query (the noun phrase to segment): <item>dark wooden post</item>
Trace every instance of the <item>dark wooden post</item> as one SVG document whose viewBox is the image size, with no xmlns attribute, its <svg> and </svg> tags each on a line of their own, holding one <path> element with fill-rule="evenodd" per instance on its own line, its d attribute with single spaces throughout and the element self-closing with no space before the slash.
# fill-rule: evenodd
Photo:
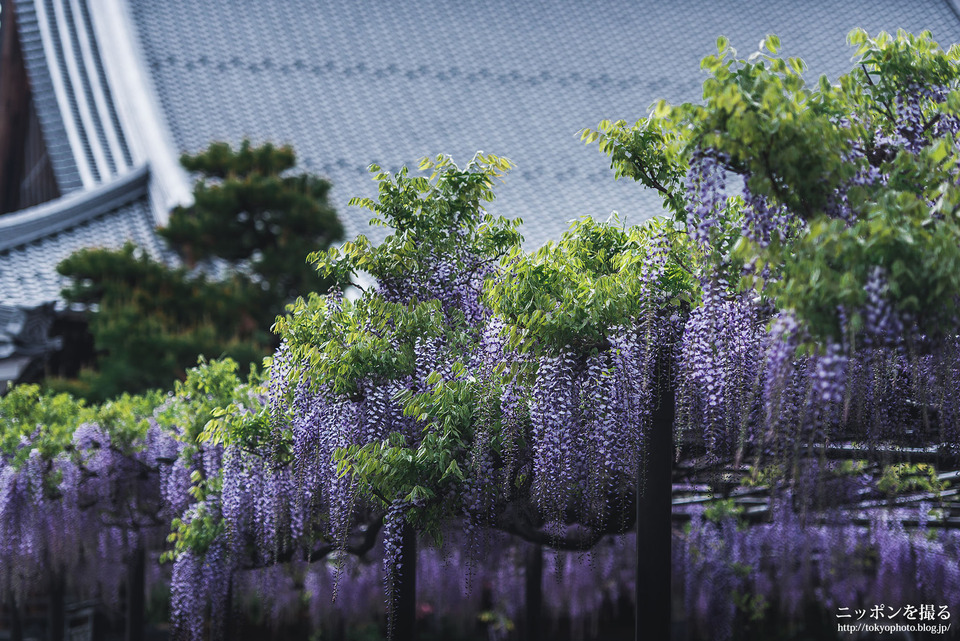
<svg viewBox="0 0 960 641">
<path fill-rule="evenodd" d="M 9 612 L 10 622 L 10 641 L 24 641 L 22 622 L 20 615 L 19 605 L 14 596 L 12 590 L 7 590 L 6 606 Z"/>
<path fill-rule="evenodd" d="M 30 91 L 16 27 L 13 2 L 9 0 L 2 0 L 2 21 L 0 25 L 0 94 L 0 214 L 19 208 L 20 183 L 24 170 L 23 148 L 28 126 L 28 115 L 30 99 Z"/>
<path fill-rule="evenodd" d="M 49 620 L 48 637 L 50 641 L 64 641 L 65 633 L 65 585 L 63 573 L 51 571 L 49 576 L 48 589 L 48 600 Z"/>
<path fill-rule="evenodd" d="M 241 618 L 233 616 L 234 612 L 234 574 L 232 570 L 228 577 L 228 582 L 225 600 L 225 612 L 224 614 L 225 620 L 223 624 L 223 632 L 225 641 L 232 641 L 241 637 L 241 628 L 240 624 Z"/>
<path fill-rule="evenodd" d="M 669 368 L 661 368 L 659 398 L 651 418 L 651 423 L 641 456 L 637 487 L 637 539 L 636 614 L 636 640 L 666 641 L 670 639 L 671 625 L 671 596 L 672 474 L 674 455 L 673 428 L 675 417 L 675 398 Z"/>
<path fill-rule="evenodd" d="M 145 632 L 145 611 L 146 607 L 145 582 L 145 549 L 139 544 L 134 547 L 127 562 L 127 578 L 126 587 L 127 605 L 125 635 L 125 641 L 143 641 Z"/>
<path fill-rule="evenodd" d="M 530 544 L 527 550 L 525 562 L 525 623 L 526 631 L 525 637 L 526 641 L 540 641 L 540 631 L 542 620 L 543 589 L 542 585 L 543 563 L 543 547 L 539 544 Z"/>
<path fill-rule="evenodd" d="M 59 197 L 59 190 L 39 127 L 39 123 L 33 108 L 30 88 L 17 27 L 13 0 L 0 0 L 2 18 L 0 22 L 0 214 L 20 209 Z"/>
<path fill-rule="evenodd" d="M 391 605 L 392 631 L 391 640 L 396 641 L 413 641 L 416 637 L 416 583 L 417 561 L 417 537 L 416 530 L 406 522 L 403 526 L 400 557 L 402 566 L 399 575 L 395 579 Z"/>
</svg>

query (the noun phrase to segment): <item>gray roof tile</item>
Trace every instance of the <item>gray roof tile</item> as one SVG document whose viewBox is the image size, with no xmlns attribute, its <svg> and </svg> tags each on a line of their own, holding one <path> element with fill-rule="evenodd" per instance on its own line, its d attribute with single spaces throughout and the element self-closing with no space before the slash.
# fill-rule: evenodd
<svg viewBox="0 0 960 641">
<path fill-rule="evenodd" d="M 17 23 L 34 101 L 61 194 L 107 182 L 132 167 L 132 157 L 120 124 L 98 46 L 86 0 L 76 2 L 80 11 L 74 12 L 73 3 L 67 0 L 14 0 Z"/>
<path fill-rule="evenodd" d="M 24 60 L 30 81 L 33 98 L 56 180 L 61 193 L 67 193 L 82 187 L 82 181 L 68 141 L 63 121 L 56 98 L 42 43 L 37 13 L 33 3 L 25 0 L 16 0 L 14 4 Z"/>
<path fill-rule="evenodd" d="M 31 307 L 47 302 L 60 300 L 60 291 L 69 282 L 57 273 L 56 266 L 73 252 L 88 247 L 119 248 L 128 240 L 140 245 L 155 259 L 171 262 L 176 260 L 154 232 L 154 218 L 146 195 L 136 200 L 77 226 L 14 248 L 0 252 L 0 306 L 11 305 Z"/>
<path fill-rule="evenodd" d="M 697 100 L 701 83 L 700 58 L 714 49 L 716 36 L 723 33 L 745 55 L 768 33 L 780 34 L 785 55 L 801 55 L 809 65 L 811 79 L 824 72 L 832 78 L 849 69 L 851 53 L 844 40 L 850 28 L 920 31 L 928 27 L 943 45 L 960 41 L 960 21 L 946 0 L 872 0 L 789 2 L 778 0 L 581 1 L 577 0 L 401 3 L 390 0 L 334 3 L 324 0 L 129 0 L 146 66 L 177 147 L 195 153 L 215 140 L 293 143 L 305 168 L 328 176 L 334 183 L 332 197 L 351 235 L 362 231 L 379 240 L 385 231 L 367 227 L 368 211 L 347 208 L 348 198 L 376 193 L 365 167 L 374 161 L 393 172 L 426 156 L 449 152 L 462 164 L 478 150 L 504 155 L 516 162 L 489 208 L 494 213 L 523 219 L 528 248 L 558 237 L 572 219 L 585 214 L 604 219 L 615 209 L 631 224 L 660 212 L 657 196 L 632 184 L 614 182 L 606 159 L 593 148 L 584 147 L 574 133 L 603 119 L 643 117 L 656 99 Z M 154 215 L 147 195 L 86 222 L 0 253 L 0 304 L 30 305 L 58 299 L 64 281 L 54 272 L 57 263 L 77 249 L 88 246 L 118 247 L 127 239 L 145 246 L 152 255 L 172 260 L 153 231 Z M 35 6 L 62 6 L 62 0 L 16 0 L 21 36 L 35 99 L 54 168 L 65 193 L 81 185 L 49 75 L 39 35 Z M 121 129 L 112 106 L 87 134 L 87 144 L 104 145 L 103 128 Z M 78 47 L 77 28 L 93 38 L 86 0 L 63 45 Z M 108 97 L 110 92 L 97 51 L 85 60 Z M 89 77 L 80 72 L 73 98 L 92 102 Z M 122 149 L 107 168 L 132 165 L 121 131 Z"/>
<path fill-rule="evenodd" d="M 367 232 L 365 210 L 348 210 L 346 203 L 352 196 L 373 195 L 375 187 L 364 169 L 372 161 L 392 170 L 442 152 L 464 163 L 479 149 L 508 157 L 519 165 L 500 188 L 491 212 L 524 219 L 528 247 L 558 236 L 570 219 L 583 215 L 605 217 L 615 209 L 634 223 L 660 211 L 657 198 L 630 184 L 615 184 L 604 157 L 579 143 L 574 132 L 606 118 L 641 118 L 656 99 L 697 100 L 702 77 L 698 60 L 714 49 L 717 35 L 725 33 L 742 53 L 750 53 L 766 33 L 779 33 L 786 54 L 803 56 L 814 77 L 823 72 L 834 78 L 851 66 L 845 37 L 850 28 L 932 30 L 944 45 L 960 40 L 960 22 L 944 0 L 860 0 L 846 3 L 724 0 L 553 2 L 516 1 L 401 3 L 384 0 L 356 3 L 303 0 L 264 0 L 255 3 L 220 0 L 130 0 L 147 62 L 177 145 L 184 151 L 197 152 L 214 140 L 237 142 L 247 135 L 256 141 L 293 142 L 305 168 L 327 175 L 334 183 L 333 197 L 350 233 Z"/>
</svg>

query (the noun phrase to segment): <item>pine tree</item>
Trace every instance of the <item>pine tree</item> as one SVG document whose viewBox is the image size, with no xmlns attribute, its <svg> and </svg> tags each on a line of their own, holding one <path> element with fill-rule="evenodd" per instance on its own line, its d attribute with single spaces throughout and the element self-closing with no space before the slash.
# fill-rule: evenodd
<svg viewBox="0 0 960 641">
<path fill-rule="evenodd" d="M 195 203 L 189 207 L 178 207 L 173 211 L 168 226 L 159 233 L 175 246 L 189 266 L 201 260 L 214 257 L 228 261 L 235 266 L 246 266 L 280 304 L 311 291 L 326 291 L 330 284 L 322 281 L 305 259 L 311 252 L 323 250 L 343 237 L 343 230 L 334 210 L 325 200 L 331 183 L 314 175 L 290 173 L 295 165 L 295 154 L 290 146 L 275 147 L 269 143 L 255 148 L 249 141 L 244 141 L 236 152 L 226 143 L 214 143 L 205 151 L 194 156 L 184 155 L 181 159 L 183 166 L 201 175 L 194 190 Z"/>
<path fill-rule="evenodd" d="M 268 144 L 255 148 L 246 140 L 236 152 L 226 143 L 215 143 L 202 153 L 181 158 L 185 167 L 201 174 L 195 188 L 193 206 L 176 208 L 161 234 L 182 257 L 186 267 L 172 268 L 130 245 L 118 250 L 90 249 L 75 253 L 58 266 L 58 272 L 72 278 L 72 285 L 63 292 L 66 301 L 91 308 L 89 324 L 96 352 L 95 370 L 81 370 L 78 380 L 49 380 L 47 384 L 99 401 L 124 392 L 138 392 L 157 387 L 168 387 L 198 361 L 198 356 L 235 358 L 243 368 L 258 362 L 277 345 L 267 329 L 296 295 L 329 287 L 306 261 L 306 256 L 342 238 L 343 228 L 325 197 L 331 184 L 315 175 L 291 173 L 296 161 L 293 149 Z M 225 265 L 227 277 L 212 281 L 204 272 L 220 272 Z M 203 260 L 206 269 L 196 269 Z"/>
</svg>

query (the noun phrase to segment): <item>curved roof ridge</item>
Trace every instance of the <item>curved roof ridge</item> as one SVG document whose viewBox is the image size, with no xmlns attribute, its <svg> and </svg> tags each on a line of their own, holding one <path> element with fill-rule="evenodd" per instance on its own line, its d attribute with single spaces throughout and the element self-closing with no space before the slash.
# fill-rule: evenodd
<svg viewBox="0 0 960 641">
<path fill-rule="evenodd" d="M 53 57 L 48 52 L 47 44 L 50 40 L 42 35 L 47 29 L 47 25 L 43 25 L 37 10 L 38 2 L 34 0 L 14 0 L 15 17 L 25 65 L 30 83 L 33 100 L 59 191 L 64 194 L 84 187 L 72 143 L 66 127 L 66 115 L 62 112 L 53 78 L 52 63 Z"/>
<path fill-rule="evenodd" d="M 949 7 L 954 13 L 958 20 L 960 20 L 960 0 L 946 0 Z"/>
<path fill-rule="evenodd" d="M 165 225 L 170 212 L 177 204 L 189 204 L 192 200 L 191 182 L 186 172 L 179 164 L 179 156 L 151 76 L 146 67 L 137 31 L 126 0 L 80 0 L 86 11 L 84 17 L 88 19 L 107 83 L 111 91 L 111 105 L 126 137 L 133 164 L 148 163 L 151 169 L 149 193 L 153 212 L 158 225 Z"/>
<path fill-rule="evenodd" d="M 65 153 L 52 164 L 59 183 L 67 183 L 68 189 L 60 188 L 63 194 L 77 187 L 90 188 L 125 173 L 133 166 L 124 133 L 112 102 L 112 96 L 86 0 L 16 0 L 21 41 L 46 141 L 58 144 Z"/>
<path fill-rule="evenodd" d="M 91 189 L 74 192 L 56 200 L 0 217 L 0 251 L 5 251 L 55 234 L 132 202 L 146 193 L 150 175 L 149 166 L 144 164 L 110 182 L 102 184 Z"/>
</svg>

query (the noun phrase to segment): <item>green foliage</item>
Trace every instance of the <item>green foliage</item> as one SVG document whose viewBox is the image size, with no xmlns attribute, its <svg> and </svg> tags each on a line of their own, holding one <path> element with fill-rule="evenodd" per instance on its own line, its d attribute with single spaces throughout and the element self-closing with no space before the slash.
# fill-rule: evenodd
<svg viewBox="0 0 960 641">
<path fill-rule="evenodd" d="M 185 416 L 174 420 L 180 424 L 189 425 L 186 437 L 191 448 L 194 444 L 223 445 L 236 445 L 248 451 L 256 451 L 264 444 L 274 442 L 273 455 L 286 461 L 289 454 L 290 435 L 286 432 L 279 437 L 273 431 L 277 422 L 268 404 L 262 401 L 266 392 L 261 375 L 253 366 L 245 382 L 236 374 L 237 366 L 234 362 L 225 359 L 207 364 L 201 361 L 197 368 L 189 372 L 186 381 L 177 387 L 177 398 L 189 401 L 181 410 Z M 273 359 L 268 357 L 264 361 L 265 371 L 269 371 Z M 192 422 L 184 423 L 189 417 L 194 417 Z"/>
<path fill-rule="evenodd" d="M 956 92 L 958 73 L 957 63 L 960 58 L 960 49 L 955 45 L 945 52 L 933 40 L 929 30 L 916 35 L 900 31 L 894 36 L 882 31 L 876 38 L 872 38 L 862 29 L 855 29 L 847 36 L 848 43 L 856 49 L 855 55 L 860 65 L 850 76 L 844 89 L 870 117 L 872 122 L 881 123 L 889 132 L 893 127 L 897 110 L 896 97 L 904 88 L 912 85 L 927 86 L 945 86 L 953 90 L 947 100 L 949 112 L 956 113 L 959 97 Z M 923 106 L 924 116 L 933 117 L 944 107 L 928 100 Z"/>
<path fill-rule="evenodd" d="M 776 485 L 779 481 L 785 477 L 785 471 L 780 465 L 775 464 L 763 467 L 750 466 L 747 474 L 741 479 L 741 484 L 746 487 L 759 487 Z"/>
<path fill-rule="evenodd" d="M 668 117 L 671 109 L 665 102 L 659 102 L 652 116 L 629 126 L 625 121 L 601 121 L 596 132 L 585 128 L 581 133 L 582 140 L 588 144 L 598 140 L 600 149 L 610 157 L 616 178 L 630 178 L 660 193 L 664 206 L 672 215 L 675 224 L 657 218 L 645 224 L 647 236 L 651 230 L 667 235 L 671 247 L 668 273 L 670 281 L 660 284 L 665 291 L 686 290 L 690 292 L 683 302 L 697 304 L 699 297 L 697 278 L 719 279 L 733 288 L 738 287 L 746 262 L 751 259 L 737 252 L 742 236 L 744 202 L 739 195 L 729 198 L 716 225 L 709 230 L 709 244 L 699 247 L 680 231 L 686 222 L 688 199 L 684 189 L 690 145 L 688 129 L 671 124 Z"/>
<path fill-rule="evenodd" d="M 488 261 L 495 260 L 522 239 L 516 229 L 522 221 L 518 219 L 510 221 L 487 214 L 482 205 L 494 199 L 493 184 L 512 166 L 509 160 L 492 155 L 477 154 L 462 170 L 449 157 L 441 155 L 432 160 L 423 159 L 420 164 L 421 171 L 431 171 L 430 177 L 410 176 L 405 166 L 394 177 L 374 164 L 370 170 L 378 184 L 378 199 L 354 198 L 349 204 L 368 208 L 376 215 L 370 223 L 392 229 L 392 233 L 376 248 L 362 235 L 352 242 L 310 256 L 320 274 L 346 284 L 358 272 L 366 272 L 376 279 L 388 283 L 421 280 L 440 255 L 459 261 L 458 268 L 476 271 Z M 466 248 L 471 250 L 472 256 L 462 255 Z"/>
<path fill-rule="evenodd" d="M 881 476 L 876 482 L 877 489 L 891 498 L 901 494 L 915 492 L 929 492 L 935 498 L 939 500 L 943 491 L 947 489 L 949 483 L 939 479 L 936 469 L 931 465 L 922 463 L 918 464 L 903 463 L 885 467 Z"/>
<path fill-rule="evenodd" d="M 245 381 L 239 376 L 237 363 L 229 358 L 208 362 L 201 357 L 196 367 L 189 370 L 183 382 L 177 382 L 174 395 L 155 412 L 158 423 L 176 435 L 185 445 L 179 456 L 190 465 L 203 445 L 234 444 L 253 450 L 261 444 L 270 442 L 268 410 L 262 400 L 264 392 L 260 375 L 253 366 Z M 202 555 L 226 527 L 216 506 L 223 489 L 222 468 L 214 475 L 206 476 L 195 468 L 191 473 L 189 493 L 194 502 L 185 515 L 172 521 L 168 541 L 174 545 L 161 558 L 170 561 L 187 551 Z"/>
<path fill-rule="evenodd" d="M 733 601 L 738 610 L 744 613 L 748 620 L 752 622 L 761 621 L 768 611 L 770 604 L 766 596 L 762 594 L 742 593 L 735 591 L 732 594 Z M 749 571 L 748 567 L 745 571 Z"/>
<path fill-rule="evenodd" d="M 271 339 L 265 330 L 265 320 L 255 315 L 265 304 L 263 292 L 239 276 L 224 282 L 212 282 L 200 275 L 192 275 L 184 269 L 170 269 L 128 243 L 122 250 L 84 249 L 70 256 L 57 267 L 59 272 L 74 279 L 72 285 L 62 293 L 67 301 L 88 306 L 97 305 L 98 309 L 91 313 L 90 326 L 98 353 L 97 371 L 83 371 L 78 381 L 50 381 L 51 386 L 67 390 L 95 401 L 102 401 L 124 392 L 141 392 L 151 388 L 167 388 L 195 362 L 198 354 L 232 357 L 245 365 L 259 362 L 271 347 Z"/>
<path fill-rule="evenodd" d="M 442 294 L 444 289 L 426 281 L 436 257 L 454 257 L 453 272 L 483 277 L 484 264 L 497 262 L 506 244 L 519 241 L 513 225 L 484 214 L 481 204 L 492 198 L 491 183 L 508 165 L 503 159 L 479 156 L 462 171 L 444 157 L 423 166 L 436 170 L 432 179 L 407 177 L 406 170 L 393 177 L 374 169 L 380 184 L 380 201 L 364 203 L 397 232 L 376 248 L 364 238 L 310 257 L 321 273 L 347 284 L 359 270 L 378 277 L 378 288 L 363 292 L 355 302 L 335 294 L 298 299 L 274 326 L 290 353 L 285 359 L 294 369 L 285 377 L 293 389 L 299 376 L 308 376 L 312 385 L 357 399 L 364 393 L 360 386 L 405 379 L 415 372 L 417 342 L 429 337 L 442 337 L 450 356 L 477 340 L 461 310 L 445 308 L 431 293 Z M 443 506 L 436 500 L 463 476 L 459 468 L 465 457 L 476 394 L 474 381 L 464 378 L 444 383 L 432 375 L 429 390 L 419 390 L 402 399 L 408 415 L 417 415 L 423 423 L 423 435 L 415 444 L 397 432 L 381 442 L 347 448 L 336 454 L 341 473 L 352 475 L 374 504 L 403 500 L 420 504 L 419 515 L 425 524 L 440 523 Z M 292 435 L 283 426 L 289 423 L 248 396 L 265 392 L 254 380 L 247 389 L 238 384 L 232 365 L 213 363 L 190 372 L 177 391 L 178 402 L 160 416 L 183 427 L 188 456 L 196 442 L 235 444 L 271 458 L 279 466 L 290 462 Z M 218 533 L 220 525 L 207 513 L 206 502 L 219 492 L 219 479 L 196 476 L 192 482 L 197 514 L 174 525 L 175 555 L 188 549 L 202 553 Z M 423 284 L 417 296 L 409 288 Z"/>
<path fill-rule="evenodd" d="M 210 418 L 204 425 L 203 431 L 197 436 L 197 441 L 203 443 L 230 445 L 235 444 L 252 451 L 258 444 L 266 442 L 272 437 L 272 424 L 270 411 L 265 405 L 258 405 L 251 408 L 242 403 L 231 402 L 211 410 Z"/>
<path fill-rule="evenodd" d="M 393 176 L 374 166 L 372 171 L 380 186 L 378 200 L 362 199 L 352 202 L 373 210 L 376 222 L 394 231 L 376 248 L 364 237 L 310 257 L 321 274 L 346 283 L 362 270 L 377 279 L 377 288 L 365 291 L 354 301 L 335 296 L 300 298 L 274 326 L 313 386 L 355 399 L 362 398 L 362 386 L 402 380 L 415 374 L 417 343 L 427 338 L 441 338 L 446 362 L 454 363 L 454 379 L 444 381 L 435 373 L 427 377 L 425 388 L 413 388 L 399 398 L 407 415 L 417 417 L 424 427 L 416 440 L 395 432 L 383 441 L 344 448 L 336 454 L 340 473 L 352 475 L 368 499 L 385 505 L 397 500 L 418 504 L 417 514 L 426 528 L 442 520 L 444 495 L 462 479 L 479 405 L 481 383 L 464 375 L 457 361 L 479 338 L 462 309 L 441 300 L 449 284 L 435 280 L 439 260 L 446 260 L 447 273 L 474 283 L 477 291 L 507 250 L 521 241 L 514 222 L 486 214 L 482 206 L 493 198 L 492 183 L 510 167 L 508 160 L 479 154 L 462 170 L 444 156 L 421 163 L 421 169 L 432 171 L 431 177 L 409 176 L 406 167 Z"/>
<path fill-rule="evenodd" d="M 783 206 L 794 220 L 786 236 L 762 245 L 741 236 L 743 200 L 730 198 L 711 234 L 705 260 L 732 276 L 744 266 L 749 268 L 743 286 L 752 287 L 782 310 L 793 310 L 813 340 L 839 340 L 845 330 L 855 335 L 862 326 L 867 281 L 879 267 L 889 284 L 884 296 L 902 315 L 919 320 L 922 333 L 933 337 L 956 322 L 960 297 L 960 193 L 957 149 L 952 134 L 935 126 L 942 119 L 960 114 L 960 48 L 941 49 L 926 32 L 920 35 L 880 33 L 875 39 L 858 29 L 848 36 L 859 66 L 833 84 L 823 77 L 811 86 L 804 81 L 802 60 L 778 58 L 779 38 L 768 36 L 757 53 L 740 59 L 725 37 L 718 38 L 718 52 L 703 59 L 702 68 L 708 72 L 701 102 L 672 106 L 660 101 L 649 116 L 635 124 L 601 121 L 597 131 L 584 130 L 582 137 L 588 144 L 597 140 L 617 173 L 661 191 L 666 207 L 685 223 L 684 182 L 693 155 L 709 151 L 730 171 L 745 177 L 748 190 L 774 207 Z M 907 125 L 920 133 L 920 153 L 895 141 Z M 835 193 L 842 186 L 850 213 L 841 219 L 835 215 Z M 840 310 L 844 310 L 849 325 L 842 329 Z M 868 175 L 883 175 L 885 180 L 863 179 Z"/>
<path fill-rule="evenodd" d="M 796 310 L 815 336 L 836 338 L 842 333 L 836 310 L 849 310 L 849 331 L 855 334 L 864 324 L 860 312 L 866 301 L 865 285 L 874 268 L 880 268 L 889 281 L 884 295 L 899 312 L 919 320 L 927 335 L 936 335 L 955 323 L 960 282 L 960 220 L 957 216 L 960 194 L 956 179 L 958 163 L 955 141 L 950 133 L 935 137 L 935 123 L 945 115 L 956 115 L 960 100 L 960 49 L 953 47 L 945 53 L 932 41 L 928 32 L 915 36 L 901 32 L 894 38 L 885 33 L 872 40 L 861 29 L 850 33 L 849 41 L 856 46 L 860 66 L 833 87 L 822 86 L 810 99 L 817 101 L 833 100 L 846 115 L 833 126 L 839 131 L 861 140 L 866 147 L 863 159 L 846 164 L 861 172 L 870 164 L 889 177 L 886 182 L 852 187 L 848 193 L 850 207 L 857 217 L 851 225 L 821 216 L 811 218 L 805 231 L 795 242 L 761 251 L 754 247 L 746 249 L 768 264 L 782 264 L 784 278 L 771 283 L 769 290 L 783 308 Z M 908 119 L 907 105 L 895 98 L 911 88 L 917 92 L 919 119 L 915 124 L 925 138 L 925 146 L 916 153 L 885 141 Z M 824 145 L 819 154 L 843 163 L 843 155 Z M 947 97 L 941 100 L 920 90 L 933 87 L 944 88 Z M 805 180 L 813 185 L 818 175 L 811 173 Z"/>
<path fill-rule="evenodd" d="M 659 101 L 650 116 L 631 126 L 624 121 L 601 121 L 597 131 L 584 130 L 581 137 L 588 143 L 599 140 L 600 149 L 609 156 L 617 177 L 628 176 L 660 191 L 668 207 L 681 220 L 685 220 L 683 185 L 691 151 L 710 148 L 726 156 L 731 166 L 751 176 L 749 187 L 753 192 L 771 196 L 810 217 L 824 205 L 834 187 L 854 170 L 840 159 L 850 140 L 833 120 L 845 114 L 843 103 L 837 100 L 829 84 L 824 93 L 812 95 L 801 75 L 805 66 L 800 59 L 784 60 L 775 56 L 780 40 L 771 35 L 761 43 L 762 49 L 747 60 L 739 59 L 725 37 L 718 38 L 718 54 L 705 57 L 700 66 L 710 74 L 703 84 L 702 103 L 687 103 L 675 107 Z M 819 178 L 811 185 L 810 176 Z"/>
<path fill-rule="evenodd" d="M 331 283 L 319 279 L 304 259 L 308 254 L 326 248 L 343 237 L 343 228 L 327 199 L 330 183 L 314 175 L 291 173 L 297 159 L 290 146 L 275 147 L 270 144 L 255 147 L 246 139 L 235 152 L 228 143 L 214 143 L 205 151 L 194 156 L 184 155 L 180 160 L 188 170 L 199 173 L 200 177 L 194 189 L 194 204 L 189 207 L 178 207 L 172 213 L 167 227 L 159 232 L 193 265 L 194 261 L 216 257 L 241 265 L 246 263 L 275 302 L 270 307 L 275 312 L 280 304 L 308 291 L 325 291 Z"/>
<path fill-rule="evenodd" d="M 53 393 L 42 390 L 38 385 L 19 385 L 12 388 L 8 394 L 0 398 L 0 456 L 15 466 L 23 464 L 33 450 L 38 450 L 44 459 L 51 460 L 61 453 L 73 451 L 72 439 L 76 428 L 85 423 L 97 423 L 111 436 L 111 446 L 122 452 L 131 452 L 140 445 L 149 425 L 148 420 L 162 400 L 162 395 L 156 392 L 135 396 L 124 394 L 111 401 L 96 405 L 90 405 L 65 393 Z"/>
<path fill-rule="evenodd" d="M 490 636 L 506 636 L 515 629 L 515 625 L 505 612 L 493 609 L 494 610 L 485 610 L 478 615 L 478 621 L 488 626 L 488 629 L 492 631 Z"/>
<path fill-rule="evenodd" d="M 583 129 L 580 133 L 582 141 L 588 144 L 598 141 L 599 149 L 611 158 L 611 165 L 615 172 L 616 180 L 625 177 L 630 178 L 660 192 L 664 200 L 664 205 L 679 221 L 685 218 L 685 207 L 683 195 L 683 182 L 687 163 L 679 152 L 682 135 L 679 131 L 666 127 L 659 119 L 649 118 L 639 121 L 631 126 L 622 120 L 614 122 L 605 119 L 599 123 L 598 130 Z"/>
<path fill-rule="evenodd" d="M 727 157 L 730 165 L 750 177 L 748 184 L 751 192 L 769 197 L 807 220 L 820 213 L 841 181 L 853 176 L 854 168 L 842 158 L 851 147 L 850 134 L 836 122 L 848 114 L 846 103 L 832 86 L 821 86 L 814 92 L 808 88 L 802 76 L 805 66 L 800 59 L 782 59 L 774 56 L 778 48 L 778 39 L 768 36 L 759 52 L 746 61 L 736 58 L 736 51 L 723 41 L 718 42 L 718 54 L 705 57 L 700 66 L 711 74 L 703 86 L 703 104 L 668 108 L 664 117 L 668 122 L 682 122 L 692 127 L 687 146 L 713 149 Z"/>
<path fill-rule="evenodd" d="M 820 219 L 812 223 L 806 233 L 788 247 L 775 247 L 768 253 L 778 255 L 785 278 L 768 283 L 768 292 L 787 309 L 792 309 L 822 336 L 838 338 L 842 331 L 837 314 L 838 309 L 853 310 L 848 319 L 850 331 L 856 332 L 864 325 L 861 311 L 868 300 L 865 286 L 873 269 L 880 266 L 890 279 L 885 295 L 900 311 L 921 319 L 927 328 L 945 327 L 957 317 L 957 294 L 960 290 L 960 227 L 956 223 L 930 224 L 929 212 L 921 200 L 911 194 L 882 194 L 866 216 L 849 225 L 837 219 Z"/>
<path fill-rule="evenodd" d="M 181 439 L 191 448 L 205 441 L 223 442 L 223 427 L 213 421 L 230 413 L 247 413 L 249 408 L 259 409 L 260 404 L 250 399 L 250 394 L 260 391 L 260 378 L 253 366 L 246 381 L 239 376 L 237 361 L 227 358 L 208 362 L 200 356 L 196 367 L 189 369 L 184 380 L 175 384 L 174 402 L 165 404 L 157 414 L 157 419 L 164 425 L 177 428 Z"/>
<path fill-rule="evenodd" d="M 386 506 L 396 498 L 415 504 L 425 504 L 443 495 L 465 479 L 460 463 L 468 450 L 467 445 L 474 428 L 478 407 L 478 386 L 474 379 L 444 381 L 435 372 L 426 381 L 434 387 L 428 392 L 417 394 L 408 391 L 399 398 L 405 405 L 404 413 L 415 417 L 424 424 L 423 436 L 415 446 L 398 433 L 393 433 L 387 441 L 347 448 L 337 453 L 338 471 L 341 475 L 350 473 L 373 491 L 373 498 Z"/>
<path fill-rule="evenodd" d="M 336 393 L 357 394 L 356 382 L 367 377 L 386 381 L 410 374 L 414 363 L 413 349 L 418 338 L 444 336 L 455 351 L 467 328 L 464 316 L 456 310 L 444 310 L 426 281 L 439 256 L 451 259 L 451 271 L 482 278 L 485 267 L 497 261 L 512 246 L 521 240 L 516 228 L 519 222 L 492 217 L 483 210 L 482 204 L 493 199 L 492 183 L 509 167 L 509 162 L 499 157 L 478 155 L 462 170 L 445 157 L 421 163 L 421 168 L 433 171 L 431 178 L 409 176 L 405 167 L 394 177 L 375 166 L 370 169 L 379 183 L 379 200 L 359 199 L 350 202 L 371 209 L 377 215 L 374 222 L 395 230 L 376 248 L 363 236 L 327 251 L 310 255 L 320 274 L 348 283 L 358 272 L 366 272 L 378 280 L 379 290 L 365 292 L 355 301 L 312 295 L 296 300 L 286 317 L 278 319 L 274 330 L 294 348 L 297 359 L 309 366 L 312 384 L 327 386 Z M 409 289 L 406 297 L 398 294 Z"/>
<path fill-rule="evenodd" d="M 735 500 L 731 498 L 712 501 L 706 508 L 703 515 L 706 520 L 719 523 L 729 518 L 739 519 L 745 509 L 741 506 L 736 504 Z"/>
<path fill-rule="evenodd" d="M 137 395 L 123 394 L 97 405 L 91 406 L 89 415 L 85 415 L 83 411 L 79 411 L 75 419 L 77 425 L 87 422 L 97 423 L 110 435 L 112 446 L 122 452 L 129 452 L 143 446 L 143 439 L 150 425 L 149 419 L 153 417 L 156 410 L 165 401 L 165 395 L 161 392 L 154 390 Z"/>
<path fill-rule="evenodd" d="M 174 518 L 172 522 L 172 531 L 167 537 L 167 541 L 173 544 L 173 548 L 162 554 L 160 558 L 161 562 L 173 561 L 178 556 L 188 551 L 198 555 L 203 555 L 214 541 L 222 534 L 225 527 L 223 520 L 211 514 L 206 504 L 201 501 L 193 506 L 188 519 Z"/>
<path fill-rule="evenodd" d="M 492 309 L 508 322 L 511 346 L 520 350 L 554 354 L 565 348 L 586 353 L 607 349 L 609 332 L 631 326 L 651 313 L 670 313 L 670 308 L 690 307 L 694 288 L 689 270 L 688 245 L 683 235 L 675 231 L 669 222 L 654 219 L 643 226 L 626 229 L 585 218 L 575 222 L 557 243 L 549 242 L 531 256 L 516 246 L 503 262 L 505 272 L 487 289 L 487 300 Z M 655 241 L 666 242 L 663 273 L 656 283 L 645 282 L 642 271 Z"/>
<path fill-rule="evenodd" d="M 66 394 L 43 394 L 37 385 L 17 385 L 0 400 L 0 454 L 12 461 L 14 465 L 21 465 L 28 457 L 31 449 L 37 448 L 45 458 L 50 459 L 68 447 L 71 442 L 74 429 L 79 425 L 77 418 L 85 406 Z"/>
<path fill-rule="evenodd" d="M 274 329 L 292 345 L 296 345 L 298 355 L 309 365 L 315 384 L 327 385 L 335 392 L 352 396 L 358 393 L 357 382 L 365 378 L 388 380 L 411 374 L 415 363 L 414 348 L 416 339 L 437 336 L 444 331 L 444 319 L 437 301 L 412 301 L 408 304 L 392 303 L 375 296 L 363 296 L 357 301 L 335 301 L 312 293 L 308 300 L 299 299 L 290 308 L 287 316 L 278 320 Z"/>
<path fill-rule="evenodd" d="M 326 199 L 330 183 L 310 174 L 290 174 L 296 159 L 291 147 L 253 146 L 246 140 L 236 152 L 224 143 L 216 143 L 203 153 L 181 158 L 185 167 L 202 175 L 194 189 L 194 205 L 172 212 L 168 227 L 159 231 L 192 267 L 202 259 L 226 260 L 235 269 L 224 281 L 213 281 L 188 269 L 172 269 L 128 245 L 120 251 L 82 250 L 59 265 L 60 273 L 72 278 L 72 285 L 63 292 L 67 301 L 97 308 L 91 314 L 90 326 L 97 352 L 96 371 L 84 371 L 77 381 L 51 381 L 51 385 L 100 402 L 123 391 L 139 392 L 154 387 L 169 388 L 200 356 L 233 358 L 243 366 L 259 362 L 276 346 L 267 329 L 289 300 L 298 293 L 327 288 L 332 281 L 320 279 L 306 260 L 307 255 L 341 238 L 343 229 Z"/>
</svg>

